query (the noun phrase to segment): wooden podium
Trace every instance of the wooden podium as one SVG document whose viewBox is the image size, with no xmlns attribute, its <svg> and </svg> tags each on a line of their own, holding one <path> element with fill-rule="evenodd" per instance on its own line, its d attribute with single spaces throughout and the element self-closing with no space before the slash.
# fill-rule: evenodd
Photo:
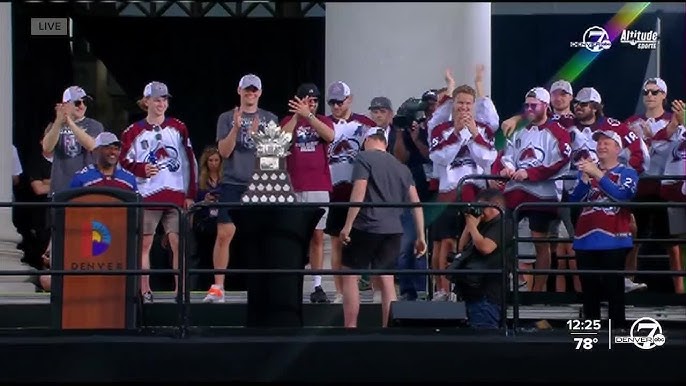
<svg viewBox="0 0 686 386">
<path fill-rule="evenodd" d="M 52 258 L 52 269 L 72 271 L 96 271 L 137 269 L 140 249 L 140 232 L 142 225 L 142 208 L 134 206 L 124 207 L 83 207 L 57 207 L 53 209 Z M 59 329 L 130 329 L 136 327 L 137 291 L 140 275 L 53 275 L 52 280 L 51 302 L 53 327 Z M 125 202 L 140 202 L 137 193 L 111 188 L 79 188 L 56 193 L 53 202 L 92 203 L 115 204 Z"/>
</svg>

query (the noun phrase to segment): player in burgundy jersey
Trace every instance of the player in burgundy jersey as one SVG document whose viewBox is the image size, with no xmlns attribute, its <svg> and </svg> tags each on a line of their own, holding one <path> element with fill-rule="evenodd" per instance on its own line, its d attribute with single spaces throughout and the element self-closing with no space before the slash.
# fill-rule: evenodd
<svg viewBox="0 0 686 386">
<path fill-rule="evenodd" d="M 320 92 L 316 85 L 307 83 L 298 87 L 295 98 L 289 101 L 289 111 L 293 114 L 284 118 L 280 125 L 284 131 L 293 133 L 293 145 L 286 160 L 294 191 L 300 202 L 311 202 L 324 203 L 329 202 L 329 193 L 332 188 L 331 177 L 328 162 L 327 148 L 334 138 L 334 129 L 333 122 L 327 117 L 316 113 L 319 105 Z M 323 270 L 324 238 L 324 230 L 326 223 L 328 207 L 317 224 L 310 243 L 309 256 L 310 268 L 314 270 Z M 313 278 L 313 291 L 310 296 L 311 303 L 329 303 L 328 297 L 321 286 L 321 276 L 316 274 Z"/>
</svg>

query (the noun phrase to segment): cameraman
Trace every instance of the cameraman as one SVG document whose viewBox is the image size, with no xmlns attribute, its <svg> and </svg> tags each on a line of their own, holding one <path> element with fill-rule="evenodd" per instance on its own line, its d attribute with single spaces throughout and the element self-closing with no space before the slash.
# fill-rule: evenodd
<svg viewBox="0 0 686 386">
<path fill-rule="evenodd" d="M 459 241 L 458 250 L 461 254 L 457 256 L 450 268 L 465 269 L 503 269 L 503 253 L 509 254 L 513 243 L 512 225 L 507 223 L 503 225 L 503 221 L 510 221 L 504 219 L 501 211 L 505 210 L 505 198 L 499 190 L 489 188 L 479 192 L 475 199 L 477 203 L 494 205 L 501 209 L 490 207 L 481 208 L 467 207 L 464 212 L 465 226 Z M 460 273 L 453 275 L 452 280 L 455 284 L 455 293 L 465 301 L 469 325 L 474 328 L 487 329 L 498 329 L 503 301 L 501 294 L 502 290 L 502 276 L 491 274 L 468 274 Z"/>
</svg>

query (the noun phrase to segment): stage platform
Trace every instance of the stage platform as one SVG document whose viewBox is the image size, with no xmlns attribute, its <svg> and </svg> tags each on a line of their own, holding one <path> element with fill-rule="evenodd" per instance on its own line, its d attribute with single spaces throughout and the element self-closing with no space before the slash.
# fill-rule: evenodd
<svg viewBox="0 0 686 386">
<path fill-rule="evenodd" d="M 50 295 L 46 292 L 32 294 L 0 294 L 0 328 L 49 328 L 51 319 L 50 306 Z M 544 294 L 522 293 L 520 299 L 520 327 L 542 319 L 548 320 L 553 326 L 563 326 L 567 319 L 580 318 L 581 306 L 573 294 Z M 202 304 L 203 292 L 193 292 L 191 296 L 191 304 L 188 308 L 188 324 L 194 326 L 211 326 L 240 327 L 245 325 L 247 294 L 243 292 L 227 292 L 227 302 L 223 304 Z M 686 330 L 686 296 L 682 295 L 639 293 L 627 294 L 627 318 L 632 321 L 642 317 L 651 317 L 669 324 L 682 325 Z M 139 325 L 149 327 L 165 327 L 176 326 L 180 323 L 179 308 L 170 292 L 160 292 L 155 295 L 155 303 L 143 305 L 139 319 Z M 306 299 L 303 306 L 305 325 L 311 327 L 339 327 L 343 325 L 342 304 L 311 304 Z M 371 328 L 380 327 L 381 311 L 380 303 L 374 300 L 371 291 L 363 291 L 359 320 L 359 327 Z M 508 318 L 512 318 L 514 309 L 510 306 L 508 310 Z M 603 318 L 607 318 L 607 307 L 602 307 Z M 655 295 L 659 295 L 660 302 L 655 302 Z M 544 300 L 546 304 L 537 301 Z M 657 306 L 648 304 L 662 304 Z"/>
<path fill-rule="evenodd" d="M 555 382 L 568 381 L 610 381 L 653 382 L 683 380 L 683 355 L 686 350 L 686 333 L 665 328 L 666 344 L 651 350 L 642 350 L 630 344 L 608 346 L 608 331 L 600 331 L 598 343 L 590 350 L 577 350 L 573 337 L 563 331 L 519 333 L 515 336 L 504 336 L 503 332 L 491 333 L 459 329 L 405 329 L 401 328 L 344 330 L 339 328 L 308 328 L 296 330 L 205 329 L 192 329 L 185 339 L 170 337 L 160 329 L 155 337 L 145 333 L 85 335 L 77 333 L 38 337 L 0 336 L 0 355 L 3 359 L 0 382 L 131 382 L 198 382 L 205 381 L 228 382 L 234 381 L 255 382 L 266 381 L 289 382 L 351 382 L 374 381 L 392 382 L 537 381 Z"/>
</svg>

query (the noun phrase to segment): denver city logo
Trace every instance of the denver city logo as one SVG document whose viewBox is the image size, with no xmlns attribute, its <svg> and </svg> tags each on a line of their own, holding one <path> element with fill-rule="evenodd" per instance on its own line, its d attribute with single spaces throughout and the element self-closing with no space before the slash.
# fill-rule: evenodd
<svg viewBox="0 0 686 386">
<path fill-rule="evenodd" d="M 110 231 L 102 222 L 92 220 L 83 223 L 81 231 L 80 262 L 71 262 L 71 270 L 115 270 L 124 269 L 123 264 L 104 261 L 95 261 L 94 258 L 104 255 L 108 250 L 112 241 L 112 237 Z"/>
<path fill-rule="evenodd" d="M 659 37 L 658 33 L 654 31 L 623 30 L 620 38 L 620 42 L 624 44 L 628 44 L 642 50 L 651 49 L 653 50 L 657 48 L 657 44 Z"/>
<path fill-rule="evenodd" d="M 634 322 L 631 327 L 629 336 L 614 336 L 614 343 L 632 343 L 641 350 L 650 350 L 665 344 L 666 339 L 663 333 L 661 325 L 655 319 L 648 317 L 642 317 Z"/>
</svg>

